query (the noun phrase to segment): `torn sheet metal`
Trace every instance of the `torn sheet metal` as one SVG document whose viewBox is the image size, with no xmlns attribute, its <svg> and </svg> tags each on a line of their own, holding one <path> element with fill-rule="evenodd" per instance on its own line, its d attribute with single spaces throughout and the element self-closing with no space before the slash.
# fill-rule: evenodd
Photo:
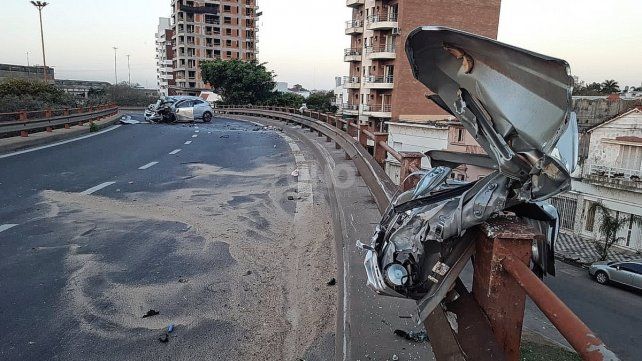
<svg viewBox="0 0 642 361">
<path fill-rule="evenodd" d="M 461 31 L 440 27 L 423 27 L 411 32 L 407 39 L 406 50 L 415 77 L 435 93 L 428 98 L 456 117 L 488 154 L 479 156 L 441 151 L 428 152 L 435 168 L 412 175 L 421 177 L 416 187 L 396 195 L 375 232 L 369 245 L 357 244 L 367 251 L 365 262 L 369 285 L 376 293 L 418 300 L 420 321 L 424 320 L 448 293 L 474 250 L 474 242 L 468 230 L 502 211 L 510 211 L 523 218 L 547 236 L 533 243 L 533 270 L 540 275 L 554 274 L 554 245 L 559 226 L 557 210 L 543 201 L 570 188 L 570 174 L 576 167 L 578 135 L 575 115 L 571 111 L 572 79 L 566 62 Z M 462 164 L 473 164 L 495 170 L 487 176 L 474 182 L 462 182 L 451 179 L 452 169 Z"/>
</svg>

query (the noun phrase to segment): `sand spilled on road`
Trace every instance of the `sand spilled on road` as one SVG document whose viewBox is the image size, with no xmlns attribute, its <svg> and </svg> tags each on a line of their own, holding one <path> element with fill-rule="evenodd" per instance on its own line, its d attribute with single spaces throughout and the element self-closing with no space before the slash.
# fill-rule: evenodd
<svg viewBox="0 0 642 361">
<path fill-rule="evenodd" d="M 335 330 L 337 296 L 336 287 L 325 286 L 328 279 L 336 276 L 335 249 L 328 206 L 321 195 L 311 204 L 298 202 L 294 215 L 288 208 L 295 203 L 286 198 L 296 187 L 296 181 L 283 176 L 292 165 L 282 164 L 266 164 L 246 173 L 234 172 L 203 164 L 185 165 L 190 174 L 181 186 L 162 193 L 131 193 L 120 199 L 51 191 L 42 191 L 43 202 L 53 210 L 45 215 L 65 224 L 70 234 L 66 266 L 70 274 L 65 290 L 63 308 L 79 323 L 81 332 L 116 341 L 134 338 L 141 329 L 162 330 L 170 321 L 180 329 L 195 329 L 213 320 L 229 322 L 238 325 L 237 346 L 227 357 L 231 359 L 262 360 L 269 359 L 295 360 L 303 357 L 307 350 Z M 104 239 L 106 231 L 122 234 L 135 223 L 178 222 L 180 230 L 168 227 L 151 234 L 143 232 L 129 245 L 134 253 L 154 248 L 156 241 L 173 245 L 172 257 L 192 272 L 184 280 L 166 279 L 160 274 L 146 275 L 144 281 L 128 279 L 128 256 L 108 257 L 90 246 L 98 231 Z M 177 358 L 203 356 L 203 351 L 191 350 L 199 344 L 175 351 Z M 161 309 L 161 315 L 141 322 L 141 314 L 154 307 Z M 232 177 L 235 181 L 221 187 L 220 177 Z M 199 345 L 209 349 L 213 345 Z M 223 257 L 229 251 L 230 259 Z M 208 187 L 216 182 L 217 188 Z"/>
</svg>

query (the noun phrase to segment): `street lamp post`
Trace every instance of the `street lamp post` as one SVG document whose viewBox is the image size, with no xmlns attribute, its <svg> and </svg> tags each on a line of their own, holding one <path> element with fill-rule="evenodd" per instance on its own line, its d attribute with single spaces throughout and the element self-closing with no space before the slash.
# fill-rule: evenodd
<svg viewBox="0 0 642 361">
<path fill-rule="evenodd" d="M 128 83 L 131 88 L 131 72 L 130 59 L 130 55 L 125 55 L 127 56 L 128 68 Z"/>
<path fill-rule="evenodd" d="M 47 82 L 47 69 L 45 52 L 44 37 L 42 19 L 42 9 L 49 4 L 47 2 L 35 1 L 31 1 L 31 4 L 38 8 L 39 13 L 40 27 L 41 38 L 42 52 L 44 69 L 44 81 Z"/>
</svg>

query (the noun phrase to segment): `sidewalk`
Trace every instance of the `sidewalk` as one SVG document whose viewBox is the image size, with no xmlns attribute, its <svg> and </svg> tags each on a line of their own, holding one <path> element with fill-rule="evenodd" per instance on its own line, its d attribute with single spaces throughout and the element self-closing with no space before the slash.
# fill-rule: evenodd
<svg viewBox="0 0 642 361">
<path fill-rule="evenodd" d="M 588 265 L 600 259 L 600 254 L 593 241 L 584 239 L 573 234 L 560 233 L 555 247 L 556 257 L 564 260 L 583 265 Z M 614 246 L 610 248 L 608 261 L 624 261 L 642 258 L 639 253 Z"/>
<path fill-rule="evenodd" d="M 89 122 L 82 125 L 78 125 L 72 126 L 68 129 L 62 128 L 55 129 L 51 132 L 38 132 L 32 133 L 27 137 L 22 137 L 18 136 L 6 138 L 0 138 L 0 154 L 18 151 L 27 148 L 44 145 L 90 133 L 89 128 Z M 125 114 L 119 111 L 116 115 L 94 122 L 99 130 L 115 124 Z"/>
</svg>

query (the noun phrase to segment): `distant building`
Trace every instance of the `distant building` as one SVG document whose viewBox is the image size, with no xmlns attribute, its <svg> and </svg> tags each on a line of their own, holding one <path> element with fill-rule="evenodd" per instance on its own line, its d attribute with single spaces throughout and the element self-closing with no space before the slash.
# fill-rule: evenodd
<svg viewBox="0 0 642 361">
<path fill-rule="evenodd" d="M 387 143 L 397 151 L 410 152 L 419 152 L 424 153 L 431 150 L 446 150 L 448 146 L 448 136 L 450 124 L 452 123 L 452 117 L 434 121 L 426 121 L 419 119 L 399 119 L 399 121 L 387 123 L 388 131 L 388 139 Z M 400 184 L 400 163 L 388 153 L 385 170 L 388 175 L 396 184 Z M 422 168 L 431 168 L 430 161 L 426 156 L 422 160 Z"/>
<path fill-rule="evenodd" d="M 614 216 L 627 218 L 629 222 L 618 234 L 620 246 L 642 252 L 642 228 L 632 220 L 642 218 L 642 110 L 636 108 L 613 118 L 588 130 L 589 144 L 586 159 L 573 179 L 571 191 L 551 200 L 560 213 L 560 221 L 562 229 L 587 239 L 601 239 L 602 235 L 599 232 L 599 214 L 590 209 L 593 203 L 599 202 L 612 211 Z"/>
<path fill-rule="evenodd" d="M 285 93 L 291 93 L 303 96 L 304 98 L 308 98 L 310 96 L 311 92 L 308 90 L 304 88 L 299 84 L 296 84 L 294 87 L 290 88 L 287 82 L 276 82 L 274 90 L 277 91 Z"/>
<path fill-rule="evenodd" d="M 246 61 L 256 60 L 258 51 L 257 44 L 258 18 L 259 14 L 256 0 L 232 0 L 220 1 L 198 0 L 171 0 L 172 9 L 173 49 L 174 55 L 173 64 L 175 85 L 168 87 L 180 95 L 199 95 L 202 90 L 208 91 L 210 87 L 202 78 L 199 64 L 203 61 L 217 59 L 229 60 L 236 59 Z"/>
<path fill-rule="evenodd" d="M 28 66 L 20 65 L 4 64 L 0 64 L 0 81 L 3 81 L 7 79 L 24 79 L 39 80 L 44 81 L 44 76 L 45 68 L 41 66 Z M 47 67 L 46 69 L 48 82 L 53 83 L 55 78 L 55 73 L 53 68 Z"/>
<path fill-rule="evenodd" d="M 332 105 L 336 106 L 338 109 L 338 113 L 341 114 L 342 112 L 342 105 L 347 102 L 348 96 L 348 90 L 344 86 L 344 78 L 340 76 L 336 76 L 335 81 L 334 94 L 335 98 Z"/>
<path fill-rule="evenodd" d="M 156 57 L 158 93 L 163 96 L 173 95 L 174 91 L 169 89 L 175 85 L 173 65 L 173 59 L 174 55 L 173 46 L 173 32 L 170 19 L 161 17 L 159 20 L 158 30 L 156 34 Z"/>
<path fill-rule="evenodd" d="M 634 97 L 635 92 L 631 92 L 625 99 L 618 94 L 599 96 L 573 96 L 572 107 L 577 116 L 580 132 L 584 131 L 618 115 L 638 106 L 642 105 L 642 98 L 638 98 Z"/>
<path fill-rule="evenodd" d="M 110 82 L 94 81 L 72 80 L 68 80 L 56 79 L 55 82 L 55 86 L 60 89 L 68 93 L 80 98 L 88 98 L 92 91 L 103 91 L 110 86 Z"/>
</svg>

